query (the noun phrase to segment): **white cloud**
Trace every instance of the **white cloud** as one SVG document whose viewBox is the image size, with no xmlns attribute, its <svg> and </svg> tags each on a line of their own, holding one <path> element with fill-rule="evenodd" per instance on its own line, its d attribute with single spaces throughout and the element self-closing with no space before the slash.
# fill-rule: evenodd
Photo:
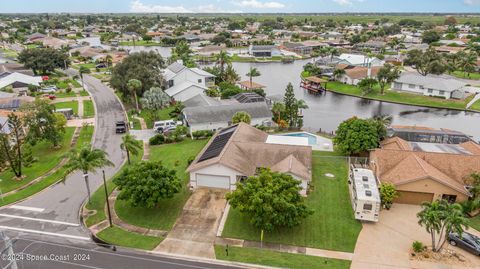
<svg viewBox="0 0 480 269">
<path fill-rule="evenodd" d="M 235 5 L 243 7 L 258 8 L 263 8 L 280 9 L 285 7 L 285 5 L 283 3 L 271 1 L 272 2 L 262 2 L 255 0 L 245 0 L 238 2 L 234 2 Z"/>
<path fill-rule="evenodd" d="M 480 0 L 464 0 L 464 3 L 467 5 L 473 6 L 474 5 L 480 5 Z"/>
<path fill-rule="evenodd" d="M 339 4 L 340 5 L 345 6 L 349 6 L 353 5 L 354 2 L 363 2 L 363 0 L 332 0 L 335 2 Z M 471 1 L 473 0 L 464 0 L 467 1 Z M 477 0 L 475 0 L 472 1 L 476 1 Z"/>
<path fill-rule="evenodd" d="M 140 0 L 136 0 L 132 2 L 131 3 L 130 8 L 130 12 L 139 13 L 191 13 L 192 11 L 180 5 L 181 6 L 173 6 L 151 5 L 147 5 L 143 4 Z"/>
<path fill-rule="evenodd" d="M 242 11 L 240 10 L 225 10 L 218 7 L 212 4 L 208 4 L 208 5 L 199 6 L 196 10 L 197 12 L 202 13 L 242 13 Z"/>
</svg>

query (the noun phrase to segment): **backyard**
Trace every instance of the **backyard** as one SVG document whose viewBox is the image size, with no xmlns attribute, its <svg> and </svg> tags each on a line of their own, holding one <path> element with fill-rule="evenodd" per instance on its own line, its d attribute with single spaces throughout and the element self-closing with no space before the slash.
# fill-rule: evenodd
<svg viewBox="0 0 480 269">
<path fill-rule="evenodd" d="M 306 218 L 302 224 L 292 229 L 282 228 L 270 233 L 265 233 L 264 238 L 265 242 L 277 243 L 325 249 L 348 252 L 353 252 L 357 238 L 362 226 L 354 217 L 350 202 L 347 182 L 348 170 L 346 159 L 333 153 L 313 151 L 313 190 L 306 199 L 307 206 L 314 210 L 314 214 Z M 255 228 L 249 222 L 248 218 L 236 210 L 231 209 L 222 234 L 223 237 L 260 241 L 260 230 Z M 333 178 L 327 177 L 326 173 L 334 174 Z"/>
<path fill-rule="evenodd" d="M 68 102 L 64 102 L 54 103 L 55 108 L 58 109 L 64 109 L 69 108 L 73 109 L 73 113 L 74 115 L 78 115 L 78 102 L 76 101 L 66 101 Z"/>
</svg>

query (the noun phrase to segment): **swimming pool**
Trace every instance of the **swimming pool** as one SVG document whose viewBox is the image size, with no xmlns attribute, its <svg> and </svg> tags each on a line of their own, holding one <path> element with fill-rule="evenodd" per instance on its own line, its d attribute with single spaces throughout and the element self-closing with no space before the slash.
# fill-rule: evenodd
<svg viewBox="0 0 480 269">
<path fill-rule="evenodd" d="M 284 136 L 303 137 L 309 138 L 308 139 L 308 144 L 311 145 L 317 145 L 317 137 L 314 135 L 309 133 L 303 132 L 299 132 L 301 133 L 292 133 L 282 135 Z"/>
</svg>

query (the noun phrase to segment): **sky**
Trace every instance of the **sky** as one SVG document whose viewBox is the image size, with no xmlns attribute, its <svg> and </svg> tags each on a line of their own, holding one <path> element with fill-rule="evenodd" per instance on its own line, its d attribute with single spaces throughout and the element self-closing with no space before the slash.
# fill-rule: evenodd
<svg viewBox="0 0 480 269">
<path fill-rule="evenodd" d="M 281 13 L 346 12 L 426 12 L 459 13 L 463 12 L 474 13 L 480 13 L 480 0 L 82 0 L 67 1 L 63 0 L 20 0 L 4 1 L 0 6 L 0 13 L 38 13 L 53 12 L 90 13 L 126 13 L 131 12 L 140 13 L 144 12 L 155 13 L 223 13 L 229 12 L 236 13 Z"/>
</svg>

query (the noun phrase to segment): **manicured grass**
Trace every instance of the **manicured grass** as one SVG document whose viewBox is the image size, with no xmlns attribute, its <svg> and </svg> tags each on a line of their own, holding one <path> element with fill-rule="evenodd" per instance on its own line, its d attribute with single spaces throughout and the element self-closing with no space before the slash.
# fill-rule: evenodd
<svg viewBox="0 0 480 269">
<path fill-rule="evenodd" d="M 79 92 L 80 96 L 89 96 L 89 93 L 85 90 L 83 90 Z"/>
<path fill-rule="evenodd" d="M 133 41 L 125 41 L 119 42 L 119 45 L 124 46 L 134 46 L 132 45 L 139 46 L 162 46 L 161 44 L 153 41 L 135 40 L 135 45 Z"/>
<path fill-rule="evenodd" d="M 81 66 L 83 66 L 90 69 L 94 69 L 96 65 L 95 63 L 86 63 L 82 64 L 79 64 L 73 65 L 73 68 L 78 69 L 80 69 Z"/>
<path fill-rule="evenodd" d="M 314 213 L 306 218 L 301 225 L 290 229 L 286 228 L 281 228 L 275 231 L 264 234 L 264 240 L 268 242 L 311 247 L 349 252 L 353 252 L 358 235 L 361 229 L 361 224 L 354 219 L 353 211 L 351 207 L 347 182 L 348 170 L 346 159 L 333 153 L 313 151 L 313 177 L 312 181 L 313 189 L 305 200 L 308 207 L 314 210 Z M 238 211 L 232 208 L 229 214 L 222 236 L 226 237 L 260 241 L 260 230 L 251 225 L 248 218 Z M 330 173 L 336 176 L 334 178 L 330 178 L 324 175 Z"/>
<path fill-rule="evenodd" d="M 82 87 L 80 83 L 73 79 L 71 79 L 71 83 L 75 88 L 79 88 Z"/>
<path fill-rule="evenodd" d="M 133 248 L 137 248 L 147 250 L 152 250 L 164 239 L 161 237 L 157 237 L 147 236 L 135 233 L 129 232 L 117 227 L 110 227 L 104 230 L 103 230 L 97 234 L 99 238 L 107 242 L 115 245 Z"/>
<path fill-rule="evenodd" d="M 480 231 L 480 214 L 474 217 L 469 219 L 469 221 L 470 227 L 478 231 Z"/>
<path fill-rule="evenodd" d="M 66 102 L 54 103 L 55 108 L 58 109 L 72 108 L 73 110 L 74 115 L 78 115 L 78 102 L 76 101 L 68 101 Z"/>
<path fill-rule="evenodd" d="M 107 219 L 104 211 L 105 205 L 105 195 L 104 188 L 103 184 L 92 194 L 90 202 L 85 205 L 88 210 L 95 210 L 96 213 L 88 217 L 85 221 L 86 226 L 89 227 L 102 221 Z M 107 179 L 107 190 L 109 194 L 113 191 L 116 186 L 112 181 L 112 179 Z M 131 156 L 132 163 L 135 163 L 141 161 L 143 154 L 143 150 L 141 150 L 138 155 Z M 124 170 L 128 163 L 127 162 L 116 174 L 113 178 L 118 175 Z"/>
<path fill-rule="evenodd" d="M 445 99 L 414 94 L 398 92 L 391 90 L 385 90 L 385 94 L 383 95 L 380 94 L 380 90 L 377 88 L 374 93 L 371 93 L 367 95 L 363 95 L 361 89 L 358 87 L 351 85 L 344 84 L 339 82 L 327 82 L 327 89 L 331 91 L 361 97 L 369 98 L 371 99 L 412 105 L 425 106 L 444 108 L 461 109 L 465 109 L 467 103 L 466 100 Z"/>
<path fill-rule="evenodd" d="M 147 126 L 149 129 L 153 128 L 153 124 L 155 121 L 168 120 L 173 118 L 168 114 L 173 111 L 174 107 L 172 106 L 161 110 L 155 111 L 153 115 L 151 111 L 146 110 L 142 110 L 140 114 L 140 117 L 144 118 Z"/>
<path fill-rule="evenodd" d="M 63 158 L 66 152 L 70 149 L 70 145 L 75 128 L 71 127 L 67 127 L 60 144 L 61 148 L 55 149 L 50 142 L 44 141 L 38 143 L 32 147 L 33 156 L 38 160 L 29 167 L 22 167 L 22 174 L 26 177 L 21 180 L 14 179 L 14 173 L 9 169 L 1 173 L 0 174 L 0 180 L 1 178 L 0 187 L 3 193 L 9 192 L 22 186 L 53 169 Z"/>
<path fill-rule="evenodd" d="M 455 77 L 468 79 L 475 80 L 480 80 L 480 73 L 470 73 L 464 74 L 464 72 L 460 71 L 456 71 L 451 74 L 455 76 Z M 476 82 L 479 84 L 480 86 L 480 82 Z"/>
<path fill-rule="evenodd" d="M 55 93 L 55 96 L 58 98 L 75 97 L 76 97 L 76 93 L 72 91 L 70 92 L 59 92 Z"/>
<path fill-rule="evenodd" d="M 93 102 L 90 100 L 83 100 L 83 104 L 84 112 L 83 117 L 86 118 L 90 118 L 95 116 L 95 111 Z"/>
<path fill-rule="evenodd" d="M 54 173 L 46 177 L 40 181 L 32 185 L 13 194 L 8 196 L 1 200 L 0 206 L 2 206 L 13 203 L 26 198 L 46 188 L 62 179 L 62 178 L 66 170 L 62 167 Z M 83 144 L 91 141 L 93 133 L 93 127 L 89 126 L 90 127 L 83 127 L 81 131 L 75 147 L 78 148 Z M 70 129 L 73 136 L 74 128 L 67 128 L 67 133 Z"/>
<path fill-rule="evenodd" d="M 480 100 L 477 101 L 471 105 L 469 109 L 474 110 L 480 111 Z"/>
<path fill-rule="evenodd" d="M 151 209 L 143 208 L 138 208 L 130 206 L 127 201 L 117 200 L 115 205 L 115 209 L 119 217 L 123 220 L 131 224 L 147 228 L 166 230 L 170 230 L 181 212 L 186 200 L 190 197 L 190 192 L 186 187 L 187 183 L 189 179 L 188 175 L 185 171 L 187 166 L 187 159 L 191 156 L 196 156 L 206 144 L 208 140 L 192 140 L 188 139 L 179 143 L 156 146 L 150 147 L 150 160 L 156 161 L 160 161 L 168 168 L 176 170 L 178 176 L 182 179 L 185 184 L 185 188 L 171 199 L 165 199 L 165 201 L 159 203 L 157 207 Z"/>
<path fill-rule="evenodd" d="M 231 261 L 256 264 L 267 266 L 271 266 L 284 268 L 301 269 L 307 268 L 312 269 L 346 269 L 350 268 L 350 261 L 325 258 L 300 254 L 286 253 L 262 249 L 251 248 L 231 247 L 228 248 L 228 257 L 226 254 L 225 247 L 216 245 L 215 248 L 215 254 L 217 259 Z"/>
</svg>

